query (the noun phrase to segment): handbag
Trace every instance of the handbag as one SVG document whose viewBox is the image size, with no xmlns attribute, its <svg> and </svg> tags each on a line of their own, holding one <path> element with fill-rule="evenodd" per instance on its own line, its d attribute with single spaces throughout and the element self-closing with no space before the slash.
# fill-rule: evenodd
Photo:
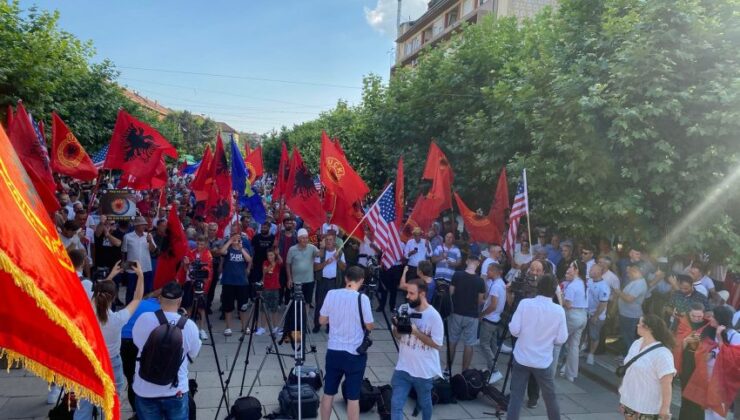
<svg viewBox="0 0 740 420">
<path fill-rule="evenodd" d="M 357 347 L 356 352 L 360 355 L 365 355 L 367 352 L 367 350 L 373 343 L 369 336 L 370 332 L 366 327 L 363 316 L 362 309 L 361 300 L 362 294 L 358 294 L 358 308 L 360 317 L 361 325 L 364 333 L 363 340 L 360 346 Z"/>
<path fill-rule="evenodd" d="M 617 367 L 615 373 L 618 378 L 623 378 L 625 375 L 628 368 L 636 361 L 641 357 L 650 352 L 658 348 L 665 347 L 661 344 L 658 344 L 638 354 L 625 364 Z"/>
</svg>

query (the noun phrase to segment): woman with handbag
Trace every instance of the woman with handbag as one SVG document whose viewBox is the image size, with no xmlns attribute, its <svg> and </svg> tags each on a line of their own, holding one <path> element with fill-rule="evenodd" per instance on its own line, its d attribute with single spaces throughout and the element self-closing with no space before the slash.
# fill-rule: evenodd
<svg viewBox="0 0 740 420">
<path fill-rule="evenodd" d="M 653 419 L 667 420 L 671 419 L 670 409 L 672 393 L 672 381 L 676 372 L 673 357 L 671 350 L 674 346 L 674 338 L 664 321 L 656 315 L 651 314 L 641 317 L 637 326 L 637 333 L 641 337 L 633 342 L 624 360 L 625 364 L 617 368 L 617 376 L 623 377 L 619 390 L 620 396 L 620 410 L 624 415 L 626 420 L 644 420 Z"/>
</svg>

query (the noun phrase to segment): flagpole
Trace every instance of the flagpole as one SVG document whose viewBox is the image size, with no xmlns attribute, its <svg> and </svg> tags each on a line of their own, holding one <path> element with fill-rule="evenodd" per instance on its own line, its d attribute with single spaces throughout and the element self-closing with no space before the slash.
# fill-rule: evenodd
<svg viewBox="0 0 740 420">
<path fill-rule="evenodd" d="M 370 211 L 368 211 L 362 218 L 349 234 L 348 237 L 352 237 L 352 235 L 357 229 L 363 223 Z M 371 209 L 376 206 L 378 202 L 382 196 L 392 184 L 390 182 L 383 191 L 378 197 L 378 200 L 369 208 Z M 344 246 L 342 247 L 346 246 L 349 241 L 345 241 Z"/>
<path fill-rule="evenodd" d="M 529 208 L 529 197 L 527 180 L 526 173 L 526 169 L 527 168 L 523 169 L 523 177 L 524 189 L 526 192 L 526 198 L 527 196 L 526 205 L 527 224 L 528 230 L 528 236 L 530 247 L 532 246 L 531 233 L 530 213 Z"/>
</svg>

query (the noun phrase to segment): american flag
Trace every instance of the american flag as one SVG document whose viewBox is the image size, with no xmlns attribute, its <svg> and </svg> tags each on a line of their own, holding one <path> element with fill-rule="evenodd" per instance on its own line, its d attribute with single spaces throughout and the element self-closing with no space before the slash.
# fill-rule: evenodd
<svg viewBox="0 0 740 420">
<path fill-rule="evenodd" d="M 94 165 L 99 171 L 103 167 L 109 148 L 109 144 L 107 144 L 102 148 L 100 149 L 91 156 Z"/>
<path fill-rule="evenodd" d="M 322 184 L 319 176 L 317 175 L 313 177 L 313 182 L 315 189 L 319 192 L 323 191 L 322 190 Z"/>
<path fill-rule="evenodd" d="M 503 247 L 509 258 L 513 259 L 517 237 L 519 221 L 521 217 L 528 214 L 528 198 L 526 174 L 526 170 L 523 170 L 522 178 L 518 184 L 512 208 L 509 217 L 509 229 L 506 237 L 504 241 Z"/>
<path fill-rule="evenodd" d="M 369 210 L 366 216 L 374 233 L 375 244 L 382 250 L 382 264 L 385 268 L 389 268 L 402 258 L 402 243 L 398 229 L 395 221 L 397 216 L 395 213 L 395 196 L 393 184 L 390 184 L 381 195 Z"/>
</svg>

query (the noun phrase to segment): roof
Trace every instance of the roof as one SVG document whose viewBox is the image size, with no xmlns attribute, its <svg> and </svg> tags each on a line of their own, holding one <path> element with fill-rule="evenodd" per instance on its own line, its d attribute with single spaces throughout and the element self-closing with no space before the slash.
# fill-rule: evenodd
<svg viewBox="0 0 740 420">
<path fill-rule="evenodd" d="M 234 133 L 238 133 L 238 131 L 227 124 L 228 123 L 222 122 L 216 122 L 216 123 L 219 128 L 221 132 Z"/>
<path fill-rule="evenodd" d="M 150 110 L 162 116 L 165 116 L 172 112 L 169 108 L 163 106 L 156 101 L 147 98 L 141 95 L 134 91 L 123 88 L 123 92 L 126 97 L 145 108 Z"/>
<path fill-rule="evenodd" d="M 428 10 L 420 17 L 411 23 L 411 27 L 407 31 L 400 35 L 396 41 L 398 43 L 403 42 L 419 32 L 414 30 L 415 28 L 424 27 L 429 23 L 440 15 L 442 11 L 446 10 L 450 6 L 456 3 L 459 0 L 437 0 L 439 1 L 429 3 Z"/>
</svg>

